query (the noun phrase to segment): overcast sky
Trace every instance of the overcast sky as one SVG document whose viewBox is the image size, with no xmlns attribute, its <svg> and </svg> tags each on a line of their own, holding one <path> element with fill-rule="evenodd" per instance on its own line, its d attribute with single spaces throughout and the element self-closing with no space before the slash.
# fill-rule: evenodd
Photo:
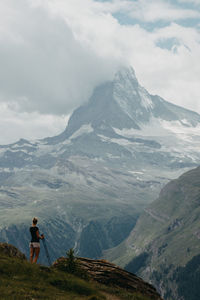
<svg viewBox="0 0 200 300">
<path fill-rule="evenodd" d="M 134 68 L 139 81 L 150 93 L 160 95 L 169 101 L 200 113 L 200 0 L 114 0 L 110 1 L 90 0 L 0 0 L 0 144 L 10 143 L 22 138 L 32 139 L 55 135 L 61 132 L 66 126 L 69 115 L 74 109 L 87 100 L 95 86 L 112 77 L 116 69 L 123 64 L 130 65 Z"/>
</svg>

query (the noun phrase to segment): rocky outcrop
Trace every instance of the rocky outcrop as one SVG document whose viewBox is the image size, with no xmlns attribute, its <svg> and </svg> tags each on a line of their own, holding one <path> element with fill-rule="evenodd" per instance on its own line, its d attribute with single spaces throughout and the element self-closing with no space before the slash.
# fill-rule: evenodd
<svg viewBox="0 0 200 300">
<path fill-rule="evenodd" d="M 22 259 L 26 259 L 26 256 L 15 247 L 12 245 L 5 243 L 0 243 L 0 254 L 4 254 L 10 257 L 16 257 Z"/>
<path fill-rule="evenodd" d="M 82 258 L 78 257 L 77 260 L 78 265 L 82 270 L 86 272 L 89 278 L 93 280 L 103 284 L 108 285 L 119 287 L 127 290 L 130 292 L 138 292 L 152 300 L 162 300 L 162 299 L 153 286 L 145 282 L 140 278 L 133 274 L 129 272 L 124 270 L 117 266 L 105 260 L 95 260 L 86 258 Z M 53 267 L 58 268 L 62 267 L 62 265 L 66 265 L 67 261 L 67 258 L 61 257 L 53 264 Z"/>
</svg>

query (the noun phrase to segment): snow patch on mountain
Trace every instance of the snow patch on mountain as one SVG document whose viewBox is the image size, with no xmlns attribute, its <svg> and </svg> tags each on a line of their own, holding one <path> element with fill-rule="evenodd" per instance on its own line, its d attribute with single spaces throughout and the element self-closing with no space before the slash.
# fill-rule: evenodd
<svg viewBox="0 0 200 300">
<path fill-rule="evenodd" d="M 134 69 L 131 67 L 121 67 L 117 73 L 116 73 L 114 78 L 114 82 L 124 83 L 126 84 L 126 87 L 132 87 L 134 81 L 138 86 L 138 81 L 136 77 Z"/>
<path fill-rule="evenodd" d="M 193 127 L 190 125 L 191 127 L 188 126 L 189 124 L 187 121 L 188 120 L 182 120 L 180 121 L 170 121 L 172 122 L 165 121 L 161 121 L 161 126 L 162 124 L 163 128 L 167 130 L 171 133 L 175 134 L 178 138 L 187 141 L 194 141 L 194 137 L 199 137 L 200 140 L 200 124 L 199 124 L 195 127 Z M 187 124 L 187 126 L 185 126 L 182 124 Z M 198 144 L 200 141 L 199 139 L 199 141 L 197 140 Z"/>
<path fill-rule="evenodd" d="M 161 150 L 163 152 L 173 154 L 174 157 L 179 158 L 181 163 L 183 157 L 189 160 L 194 162 L 199 160 L 200 138 L 200 123 L 195 127 L 191 126 L 189 127 L 187 121 L 187 126 L 182 124 L 186 124 L 186 120 L 176 121 L 168 121 L 155 118 L 152 118 L 148 124 L 143 124 L 139 130 L 133 128 L 129 129 L 125 128 L 121 130 L 117 128 L 113 128 L 117 134 L 126 138 L 138 138 L 148 140 L 153 140 L 158 142 L 162 145 Z"/>
<path fill-rule="evenodd" d="M 41 142 L 38 142 L 38 148 L 36 152 L 35 153 L 36 156 L 46 155 L 44 154 L 48 153 L 52 153 L 55 148 L 55 146 L 49 145 L 45 143 Z"/>
<path fill-rule="evenodd" d="M 11 149 L 13 148 L 9 149 L 9 151 L 14 153 L 18 153 L 22 152 L 27 154 L 34 153 L 22 148 L 20 149 Z"/>
<path fill-rule="evenodd" d="M 152 109 L 153 107 L 154 106 L 150 96 L 146 90 L 142 87 L 139 87 L 139 93 L 141 100 L 141 105 L 146 109 Z"/>
<path fill-rule="evenodd" d="M 157 118 L 152 118 L 150 122 L 147 124 L 143 124 L 139 130 L 134 128 L 128 129 L 129 128 L 124 128 L 121 130 L 117 128 L 113 128 L 116 133 L 123 136 L 128 138 L 135 137 L 145 137 L 146 139 L 154 137 L 164 136 L 165 137 L 171 135 L 175 135 L 180 139 L 189 141 L 193 140 L 194 136 L 199 138 L 200 140 L 200 125 L 199 123 L 196 127 L 190 126 L 192 125 L 188 126 L 182 125 L 185 124 L 189 125 L 190 124 L 186 121 L 188 120 L 174 121 L 168 121 Z"/>
<path fill-rule="evenodd" d="M 22 144 L 20 145 L 17 143 L 14 144 L 10 146 L 12 147 L 10 148 L 15 149 L 19 149 L 23 147 L 31 148 L 35 147 L 35 144 L 27 143 Z"/>
<path fill-rule="evenodd" d="M 146 110 L 150 111 L 154 106 L 151 97 L 147 91 L 141 86 L 139 84 L 136 78 L 134 70 L 131 68 L 124 68 L 116 74 L 114 81 L 114 90 L 113 95 L 115 99 L 124 112 L 131 118 L 133 119 L 133 117 L 137 110 L 137 115 L 142 115 L 144 114 L 144 110 Z"/>
<path fill-rule="evenodd" d="M 122 146 L 125 146 L 135 144 L 135 143 L 128 141 L 130 140 L 124 139 L 117 139 L 113 138 L 112 140 L 111 138 L 111 142 L 118 144 Z"/>
<path fill-rule="evenodd" d="M 84 134 L 88 134 L 93 132 L 94 130 L 92 126 L 91 127 L 91 123 L 89 124 L 85 124 L 80 127 L 76 132 L 74 132 L 70 138 L 71 140 L 76 138 Z"/>
<path fill-rule="evenodd" d="M 125 101 L 124 100 L 121 95 L 116 93 L 115 91 L 114 93 L 114 97 L 117 102 L 123 111 L 124 112 L 132 119 L 132 114 L 130 112 L 129 103 Z M 132 96 L 131 94 L 130 97 Z"/>
<path fill-rule="evenodd" d="M 110 138 L 106 136 L 98 134 L 98 135 L 101 139 L 101 141 L 106 142 L 108 142 L 118 144 L 122 146 L 132 145 L 134 143 L 126 139 L 122 139 Z"/>
</svg>

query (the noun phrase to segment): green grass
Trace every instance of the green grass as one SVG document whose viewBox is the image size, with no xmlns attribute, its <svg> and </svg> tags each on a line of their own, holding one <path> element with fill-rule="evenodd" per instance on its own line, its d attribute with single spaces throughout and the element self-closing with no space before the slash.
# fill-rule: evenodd
<svg viewBox="0 0 200 300">
<path fill-rule="evenodd" d="M 82 280 L 69 274 L 44 267 L 37 265 L 32 265 L 26 261 L 1 255 L 0 258 L 0 291 L 1 299 L 14 299 L 18 300 L 25 299 L 91 299 L 91 297 L 96 297 L 96 299 L 106 299 L 91 283 Z"/>
<path fill-rule="evenodd" d="M 98 283 L 82 279 L 73 275 L 56 269 L 34 264 L 30 264 L 28 261 L 17 258 L 12 258 L 5 255 L 0 252 L 0 300 L 34 300 L 42 299 L 49 300 L 47 299 L 64 300 L 77 300 L 81 299 L 86 300 L 102 300 L 111 299 L 134 300 L 150 300 L 149 298 L 137 293 L 131 293 L 125 290 L 119 288 L 102 285 Z"/>
</svg>

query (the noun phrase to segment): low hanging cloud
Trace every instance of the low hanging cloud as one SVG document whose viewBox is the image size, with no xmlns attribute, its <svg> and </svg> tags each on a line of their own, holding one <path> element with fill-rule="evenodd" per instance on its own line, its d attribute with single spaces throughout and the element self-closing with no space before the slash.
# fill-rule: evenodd
<svg viewBox="0 0 200 300">
<path fill-rule="evenodd" d="M 200 49 L 200 34 L 198 26 L 181 26 L 177 21 L 188 19 L 195 20 L 199 15 L 199 11 L 188 7 L 178 6 L 178 2 L 184 2 L 184 0 L 177 0 L 176 4 L 160 0 L 139 0 L 135 1 L 123 0 L 117 0 L 102 2 L 91 0 L 17 0 L 0 1 L 0 112 L 1 128 L 10 127 L 9 135 L 5 136 L 2 131 L 0 143 L 5 143 L 20 136 L 26 138 L 35 138 L 59 133 L 66 125 L 67 116 L 77 107 L 86 102 L 95 86 L 112 77 L 117 68 L 123 64 L 129 64 L 134 67 L 139 80 L 152 94 L 157 94 L 174 103 L 196 111 L 200 113 L 199 89 L 200 67 L 199 57 Z M 117 17 L 117 13 L 122 13 L 134 23 L 121 24 Z M 157 25 L 158 21 L 168 22 L 161 26 Z M 155 25 L 148 30 L 149 22 Z M 198 4 L 198 0 L 189 1 Z M 23 131 L 23 126 L 30 129 Z M 10 114 L 11 118 L 4 118 Z"/>
<path fill-rule="evenodd" d="M 38 111 L 42 113 L 61 114 L 67 114 L 79 105 L 86 101 L 94 86 L 100 82 L 105 80 L 112 76 L 112 68 L 115 63 L 113 59 L 108 59 L 100 57 L 86 45 L 76 39 L 72 31 L 63 19 L 49 14 L 45 7 L 33 7 L 26 1 L 20 0 L 17 8 L 14 4 L 15 0 L 7 0 L 6 7 L 8 14 L 4 21 L 4 27 L 1 32 L 0 41 L 0 101 L 7 101 L 13 104 L 13 108 L 24 111 Z M 10 18 L 14 15 L 14 21 Z M 1 12 L 3 16 L 3 10 Z"/>
<path fill-rule="evenodd" d="M 55 135 L 56 135 L 62 132 L 68 122 L 69 116 L 63 115 L 41 114 L 37 112 L 23 112 L 17 111 L 7 103 L 0 103 L 0 127 L 1 129 L 0 144 L 10 144 L 15 142 L 21 139 L 21 138 L 29 140 L 33 140 Z"/>
</svg>

